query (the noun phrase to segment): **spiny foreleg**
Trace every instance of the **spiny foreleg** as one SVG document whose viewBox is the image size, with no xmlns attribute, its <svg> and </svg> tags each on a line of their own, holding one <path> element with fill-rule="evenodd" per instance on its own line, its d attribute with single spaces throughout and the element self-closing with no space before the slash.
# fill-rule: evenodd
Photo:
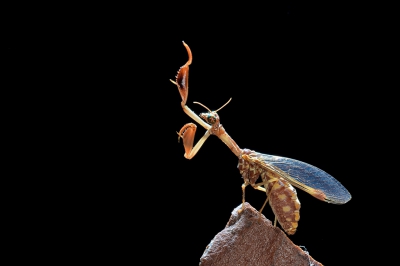
<svg viewBox="0 0 400 266">
<path fill-rule="evenodd" d="M 189 66 L 192 62 L 192 54 L 190 49 L 188 45 L 184 42 L 183 43 L 183 44 L 187 51 L 189 57 L 187 62 L 179 69 L 177 74 L 176 77 L 176 81 L 170 80 L 171 82 L 177 86 L 182 99 L 181 105 L 183 109 L 184 112 L 190 117 L 202 126 L 207 130 L 211 128 L 211 126 L 206 123 L 187 106 L 186 104 L 188 97 L 188 82 L 189 70 Z"/>
<path fill-rule="evenodd" d="M 193 146 L 195 134 L 197 127 L 194 123 L 189 123 L 183 126 L 178 134 L 178 143 L 180 138 L 182 138 L 185 151 L 184 157 L 188 159 L 190 159 L 194 157 L 197 153 L 208 137 L 211 135 L 210 130 L 207 130 L 202 138 L 198 141 L 194 147 Z"/>
</svg>

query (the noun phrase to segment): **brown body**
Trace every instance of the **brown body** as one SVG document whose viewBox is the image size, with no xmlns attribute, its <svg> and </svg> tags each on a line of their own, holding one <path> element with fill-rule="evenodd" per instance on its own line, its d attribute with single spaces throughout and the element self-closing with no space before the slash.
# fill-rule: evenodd
<svg viewBox="0 0 400 266">
<path fill-rule="evenodd" d="M 349 192 L 335 179 L 321 170 L 308 164 L 291 159 L 282 157 L 270 158 L 270 156 L 252 151 L 247 149 L 240 149 L 236 143 L 227 133 L 220 123 L 220 119 L 217 112 L 225 106 L 230 100 L 224 105 L 216 111 L 212 111 L 202 104 L 198 103 L 207 109 L 208 113 L 203 113 L 198 116 L 186 105 L 188 94 L 188 80 L 189 66 L 192 61 L 192 55 L 189 46 L 183 43 L 188 53 L 189 58 L 187 63 L 180 68 L 176 77 L 176 81 L 171 81 L 177 86 L 182 99 L 181 105 L 185 113 L 207 130 L 204 135 L 193 148 L 194 137 L 197 127 L 194 123 L 189 123 L 183 126 L 178 134 L 183 140 L 185 151 L 184 157 L 188 159 L 193 158 L 210 135 L 215 135 L 221 139 L 239 159 L 238 168 L 244 180 L 242 187 L 243 191 L 243 207 L 244 205 L 245 186 L 249 185 L 258 190 L 266 192 L 267 198 L 260 212 L 268 201 L 278 221 L 287 234 L 294 234 L 298 226 L 300 203 L 293 185 L 305 191 L 311 195 L 321 200 L 332 203 L 339 204 L 343 204 L 352 198 Z M 286 172 L 277 167 L 274 163 L 279 161 L 280 165 L 289 166 Z M 261 182 L 257 183 L 258 178 L 261 177 Z"/>
</svg>

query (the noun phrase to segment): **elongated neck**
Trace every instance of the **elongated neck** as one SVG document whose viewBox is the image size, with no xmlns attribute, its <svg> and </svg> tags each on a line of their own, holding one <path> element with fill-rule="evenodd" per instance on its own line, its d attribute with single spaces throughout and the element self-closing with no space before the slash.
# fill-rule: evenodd
<svg viewBox="0 0 400 266">
<path fill-rule="evenodd" d="M 242 152 L 242 151 L 240 148 L 233 139 L 229 136 L 221 124 L 219 127 L 218 133 L 216 134 L 231 150 L 238 158 Z"/>
</svg>

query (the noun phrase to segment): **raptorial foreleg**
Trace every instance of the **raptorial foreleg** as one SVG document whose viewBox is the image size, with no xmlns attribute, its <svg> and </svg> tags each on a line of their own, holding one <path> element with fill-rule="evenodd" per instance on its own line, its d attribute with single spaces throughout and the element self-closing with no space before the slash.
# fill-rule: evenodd
<svg viewBox="0 0 400 266">
<path fill-rule="evenodd" d="M 189 70 L 189 66 L 192 62 L 192 54 L 190 49 L 188 45 L 184 42 L 183 43 L 183 44 L 187 51 L 188 55 L 188 61 L 179 69 L 177 74 L 176 77 L 176 81 L 170 80 L 171 82 L 177 86 L 182 99 L 181 104 L 182 107 L 184 112 L 190 117 L 202 126 L 207 130 L 211 128 L 211 126 L 206 123 L 187 106 L 186 104 L 188 97 L 188 82 Z"/>
<path fill-rule="evenodd" d="M 202 138 L 198 141 L 194 147 L 193 146 L 195 134 L 197 126 L 196 125 L 192 123 L 188 123 L 182 127 L 179 133 L 178 132 L 178 143 L 180 138 L 182 138 L 185 151 L 184 157 L 188 159 L 190 159 L 194 157 L 197 153 L 206 140 L 211 134 L 210 135 L 210 130 L 207 130 Z"/>
</svg>

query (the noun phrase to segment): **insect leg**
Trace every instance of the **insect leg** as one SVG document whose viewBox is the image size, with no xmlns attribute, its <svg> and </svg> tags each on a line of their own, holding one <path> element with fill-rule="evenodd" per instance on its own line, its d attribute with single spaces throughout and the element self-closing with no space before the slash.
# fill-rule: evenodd
<svg viewBox="0 0 400 266">
<path fill-rule="evenodd" d="M 193 146 L 194 139 L 197 126 L 193 123 L 189 123 L 183 126 L 178 134 L 179 135 L 178 142 L 181 137 L 183 139 L 183 143 L 185 150 L 184 158 L 190 159 L 194 157 L 197 153 L 208 137 L 211 135 L 210 130 L 207 130 L 202 138 L 198 141 L 194 147 Z"/>
<path fill-rule="evenodd" d="M 245 197 L 245 189 L 249 184 L 249 183 L 245 181 L 245 183 L 243 183 L 241 187 L 242 187 L 242 207 L 240 211 L 241 213 L 244 209 Z"/>
<path fill-rule="evenodd" d="M 265 183 L 263 182 L 260 183 L 258 183 L 253 186 L 256 189 L 261 191 L 266 192 L 267 196 L 267 197 L 262 207 L 259 211 L 259 219 L 261 219 L 261 215 L 263 210 L 267 203 L 269 199 L 269 195 L 266 189 L 267 188 L 261 187 L 261 185 L 265 185 Z"/>
<path fill-rule="evenodd" d="M 268 195 L 267 193 L 267 197 L 262 207 L 259 212 L 261 213 L 259 214 L 261 214 L 265 206 L 269 199 Z"/>
<path fill-rule="evenodd" d="M 260 182 L 262 183 L 258 183 L 254 185 L 253 184 L 253 188 L 259 190 L 263 192 L 266 192 L 266 189 L 260 186 L 265 184 L 263 183 L 265 182 Z"/>
<path fill-rule="evenodd" d="M 191 51 L 189 47 L 186 43 L 182 42 L 187 51 L 189 57 L 187 62 L 179 69 L 176 77 L 176 81 L 170 80 L 171 82 L 177 86 L 182 99 L 181 105 L 183 109 L 184 112 L 190 117 L 197 122 L 207 130 L 211 128 L 211 126 L 209 125 L 193 112 L 186 104 L 188 96 L 188 82 L 189 70 L 189 66 L 192 62 L 192 55 Z"/>
</svg>

